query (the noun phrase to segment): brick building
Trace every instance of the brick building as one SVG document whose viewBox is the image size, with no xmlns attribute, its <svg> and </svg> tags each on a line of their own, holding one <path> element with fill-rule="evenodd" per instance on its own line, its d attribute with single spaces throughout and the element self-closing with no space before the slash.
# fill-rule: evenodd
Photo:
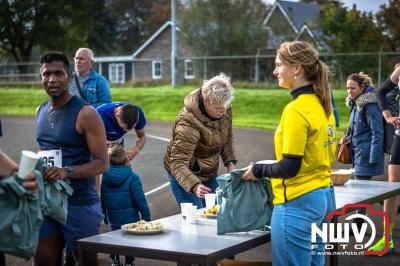
<svg viewBox="0 0 400 266">
<path fill-rule="evenodd" d="M 95 59 L 99 72 L 110 80 L 111 83 L 124 83 L 131 80 L 135 82 L 157 80 L 167 82 L 171 80 L 171 35 L 172 23 L 169 21 L 162 26 L 141 46 L 131 55 L 121 56 L 115 56 L 97 57 Z M 177 60 L 176 66 L 177 68 L 177 79 L 180 84 L 190 81 L 195 78 L 195 73 L 192 59 L 184 59 L 182 60 Z M 177 58 L 189 58 L 192 54 L 190 50 L 186 45 L 178 27 L 177 30 Z"/>
<path fill-rule="evenodd" d="M 99 72 L 103 75 L 108 78 L 111 83 L 124 83 L 128 81 L 138 82 L 147 81 L 158 81 L 166 83 L 171 81 L 171 31 L 172 23 L 169 21 L 163 25 L 141 46 L 132 55 L 96 57 L 96 61 Z M 318 15 L 320 8 L 318 4 L 311 4 L 299 2 L 282 1 L 278 0 L 271 8 L 266 17 L 263 23 L 268 37 L 268 42 L 264 48 L 272 54 L 282 41 L 303 40 L 308 41 L 320 46 L 316 37 L 318 33 L 315 26 L 318 21 Z M 186 43 L 184 35 L 177 26 L 177 60 L 176 64 L 177 70 L 177 83 L 183 84 L 207 77 L 207 71 L 205 71 L 206 59 L 199 57 L 194 57 L 194 53 Z"/>
</svg>

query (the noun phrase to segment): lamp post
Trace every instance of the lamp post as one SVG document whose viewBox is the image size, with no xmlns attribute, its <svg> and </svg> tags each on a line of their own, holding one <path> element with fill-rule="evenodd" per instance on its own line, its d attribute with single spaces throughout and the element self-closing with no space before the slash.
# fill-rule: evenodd
<svg viewBox="0 0 400 266">
<path fill-rule="evenodd" d="M 176 77 L 176 0 L 171 0 L 171 13 L 172 30 L 171 28 L 172 36 L 171 55 L 171 79 L 172 87 L 175 88 L 177 84 Z"/>
</svg>

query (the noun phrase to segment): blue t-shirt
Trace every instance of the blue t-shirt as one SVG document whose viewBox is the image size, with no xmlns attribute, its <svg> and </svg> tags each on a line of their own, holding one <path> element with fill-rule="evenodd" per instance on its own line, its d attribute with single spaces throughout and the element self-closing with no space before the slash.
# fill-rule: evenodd
<svg viewBox="0 0 400 266">
<path fill-rule="evenodd" d="M 52 109 L 49 101 L 40 106 L 37 113 L 36 124 L 36 137 L 40 150 L 61 150 L 62 158 L 62 165 L 55 166 L 60 167 L 81 165 L 91 161 L 93 159 L 84 135 L 76 131 L 76 121 L 78 114 L 82 107 L 89 104 L 82 99 L 74 95 L 67 104 L 59 108 Z M 100 202 L 99 197 L 95 190 L 95 176 L 84 178 L 69 178 L 70 184 L 74 190 L 73 194 L 69 197 L 68 201 L 70 205 L 91 205 Z"/>
<path fill-rule="evenodd" d="M 123 138 L 126 133 L 119 125 L 117 119 L 115 118 L 114 111 L 115 108 L 128 104 L 128 102 L 117 102 L 115 103 L 107 103 L 100 106 L 96 108 L 96 109 L 100 116 L 103 121 L 106 131 L 106 137 L 108 141 L 114 145 L 123 143 Z M 146 120 L 144 114 L 142 110 L 138 105 L 137 107 L 138 115 L 138 120 L 135 126 L 135 130 L 140 130 L 144 128 L 146 124 Z"/>
</svg>

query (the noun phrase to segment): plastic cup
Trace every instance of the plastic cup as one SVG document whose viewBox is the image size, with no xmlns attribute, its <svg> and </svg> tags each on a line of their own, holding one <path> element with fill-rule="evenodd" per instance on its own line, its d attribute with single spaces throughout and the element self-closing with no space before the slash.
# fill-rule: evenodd
<svg viewBox="0 0 400 266">
<path fill-rule="evenodd" d="M 186 211 L 186 221 L 189 223 L 196 223 L 197 217 L 197 206 L 191 205 L 193 206 L 187 206 L 185 207 Z"/>
<path fill-rule="evenodd" d="M 209 194 L 205 194 L 206 209 L 211 209 L 215 204 L 216 198 L 216 194 L 214 193 L 207 193 Z"/>
<path fill-rule="evenodd" d="M 180 203 L 182 218 L 185 219 L 186 219 L 186 209 L 189 205 L 189 207 L 194 205 L 192 204 L 194 203 Z"/>
<path fill-rule="evenodd" d="M 18 176 L 19 177 L 23 179 L 28 174 L 33 171 L 36 165 L 39 158 L 39 156 L 35 153 L 31 151 L 26 150 L 22 150 L 21 155 L 20 161 L 19 165 Z"/>
</svg>

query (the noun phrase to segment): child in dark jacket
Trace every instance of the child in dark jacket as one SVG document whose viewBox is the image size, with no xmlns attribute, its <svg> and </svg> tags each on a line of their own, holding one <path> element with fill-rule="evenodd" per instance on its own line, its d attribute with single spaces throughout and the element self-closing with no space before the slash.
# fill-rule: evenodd
<svg viewBox="0 0 400 266">
<path fill-rule="evenodd" d="M 111 226 L 111 230 L 115 230 L 120 229 L 122 224 L 133 223 L 142 220 L 150 221 L 151 219 L 150 212 L 144 193 L 140 179 L 132 170 L 129 164 L 127 154 L 122 146 L 115 146 L 109 150 L 110 166 L 109 171 L 103 175 L 101 186 L 101 203 L 103 212 L 105 216 L 104 221 Z M 134 258 L 126 255 L 125 262 L 125 266 L 134 265 Z M 119 259 L 119 255 L 112 254 L 113 266 L 120 265 Z"/>
</svg>

